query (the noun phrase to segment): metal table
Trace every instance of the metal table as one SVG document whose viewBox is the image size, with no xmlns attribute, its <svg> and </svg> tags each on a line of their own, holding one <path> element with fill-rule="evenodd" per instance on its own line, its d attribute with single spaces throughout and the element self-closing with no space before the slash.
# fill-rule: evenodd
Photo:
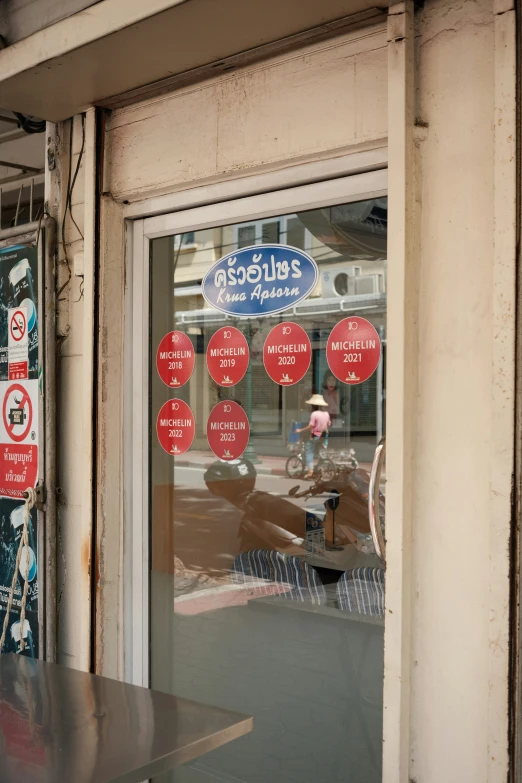
<svg viewBox="0 0 522 783">
<path fill-rule="evenodd" d="M 20 656 L 0 654 L 0 783 L 137 783 L 191 760 L 251 731 L 254 725 L 251 717 L 113 680 Z"/>
</svg>

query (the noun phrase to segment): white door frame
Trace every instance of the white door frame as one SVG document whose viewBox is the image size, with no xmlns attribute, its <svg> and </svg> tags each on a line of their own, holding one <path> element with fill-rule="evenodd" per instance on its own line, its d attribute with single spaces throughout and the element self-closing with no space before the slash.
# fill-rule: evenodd
<svg viewBox="0 0 522 783">
<path fill-rule="evenodd" d="M 324 178 L 311 184 L 297 185 L 293 168 L 263 175 L 264 192 L 245 196 L 249 179 L 254 194 L 259 186 L 259 176 L 236 179 L 238 197 L 222 201 L 222 188 L 212 185 L 205 189 L 206 197 L 213 191 L 214 203 L 182 210 L 183 193 L 152 199 L 147 210 L 147 202 L 141 202 L 139 209 L 134 204 L 129 211 L 132 215 L 141 214 L 142 218 L 127 221 L 127 278 L 126 301 L 124 418 L 125 423 L 124 452 L 128 457 L 125 469 L 125 536 L 124 560 L 125 586 L 124 610 L 125 680 L 140 685 L 149 686 L 149 464 L 148 441 L 149 425 L 149 300 L 150 240 L 163 236 L 238 222 L 246 222 L 262 218 L 384 196 L 387 192 L 387 168 L 383 167 L 346 176 L 346 164 L 342 168 L 344 176 L 331 180 L 332 161 L 324 161 Z M 173 209 L 174 202 L 178 202 L 178 211 L 167 214 L 154 215 L 162 206 Z M 360 171 L 360 154 L 353 154 L 353 171 Z M 319 175 L 321 162 L 310 164 L 315 177 Z M 229 180 L 226 191 L 229 197 L 234 189 Z M 300 166 L 304 181 L 306 181 L 306 166 Z M 402 568 L 402 563 L 391 563 L 391 568 Z M 284 175 L 287 171 L 287 185 L 284 190 Z M 194 203 L 193 197 L 188 196 L 187 203 Z M 270 179 L 274 188 L 269 190 Z"/>
</svg>

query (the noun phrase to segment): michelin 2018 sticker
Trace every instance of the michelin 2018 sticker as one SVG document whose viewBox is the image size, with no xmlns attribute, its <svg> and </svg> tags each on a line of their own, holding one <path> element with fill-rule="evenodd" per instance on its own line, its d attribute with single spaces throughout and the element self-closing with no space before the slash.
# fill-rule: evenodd
<svg viewBox="0 0 522 783">
<path fill-rule="evenodd" d="M 225 256 L 213 265 L 204 277 L 202 284 L 202 294 L 209 305 L 223 312 L 236 317 L 243 318 L 268 315 L 286 310 L 304 300 L 315 288 L 318 278 L 318 270 L 316 262 L 304 252 L 293 247 L 282 245 L 259 245 L 240 249 Z"/>
</svg>

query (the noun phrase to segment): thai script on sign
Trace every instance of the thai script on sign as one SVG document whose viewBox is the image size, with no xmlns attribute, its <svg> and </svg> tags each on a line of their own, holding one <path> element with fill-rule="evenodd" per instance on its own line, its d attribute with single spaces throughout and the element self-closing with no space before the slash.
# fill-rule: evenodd
<svg viewBox="0 0 522 783">
<path fill-rule="evenodd" d="M 27 468 L 26 466 L 22 474 L 15 474 L 12 470 L 5 474 L 5 481 L 13 483 L 24 483 L 26 480 L 26 476 Z"/>
<path fill-rule="evenodd" d="M 202 293 L 208 303 L 217 309 L 238 317 L 247 317 L 255 315 L 266 315 L 285 310 L 306 298 L 315 287 L 318 277 L 318 270 L 315 261 L 303 251 L 285 245 L 263 245 L 243 249 L 222 258 L 207 272 L 202 284 Z"/>
<path fill-rule="evenodd" d="M 20 453 L 12 452 L 6 447 L 4 454 L 4 460 L 11 461 L 15 463 L 15 465 L 19 463 L 25 464 L 26 463 L 31 464 L 34 459 L 31 448 L 28 453 Z"/>
</svg>

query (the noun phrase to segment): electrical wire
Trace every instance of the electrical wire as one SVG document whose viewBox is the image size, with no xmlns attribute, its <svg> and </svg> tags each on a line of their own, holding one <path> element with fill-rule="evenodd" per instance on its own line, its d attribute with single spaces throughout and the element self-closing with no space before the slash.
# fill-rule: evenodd
<svg viewBox="0 0 522 783">
<path fill-rule="evenodd" d="M 76 303 L 80 302 L 84 295 L 84 280 L 83 276 L 81 277 L 79 288 L 79 294 L 78 298 L 73 302 Z"/>
<path fill-rule="evenodd" d="M 17 119 L 21 128 L 28 134 L 32 134 L 45 132 L 46 126 L 46 122 L 42 120 L 36 120 L 32 118 L 17 112 L 12 112 Z"/>
<path fill-rule="evenodd" d="M 68 271 L 68 278 L 60 288 L 57 293 L 57 300 L 59 300 L 60 295 L 70 282 L 72 275 L 71 267 L 68 256 L 65 238 L 65 222 L 67 213 L 71 179 L 72 157 L 73 122 L 73 118 L 71 118 L 70 123 L 69 146 L 69 154 L 68 177 L 67 185 L 65 206 L 62 221 L 61 229 L 63 250 L 65 263 Z"/>
<path fill-rule="evenodd" d="M 73 193 L 84 152 L 85 142 L 85 115 L 82 114 L 82 142 L 80 151 L 78 157 L 75 171 L 68 194 L 68 207 L 71 219 L 83 241 L 84 236 L 73 216 L 71 206 L 72 193 Z"/>
<path fill-rule="evenodd" d="M 72 154 L 73 128 L 74 118 L 70 119 L 69 150 L 69 156 L 68 175 L 65 206 L 61 226 L 62 242 L 65 262 L 68 272 L 68 277 L 57 293 L 57 301 L 61 294 L 71 281 L 72 275 L 72 271 L 67 249 L 67 245 L 65 239 L 65 223 L 68 210 L 72 221 L 80 235 L 82 241 L 84 237 L 72 214 L 71 202 L 72 194 L 81 164 L 83 156 L 85 144 L 85 116 L 82 114 L 82 143 L 74 173 L 71 181 L 72 165 Z"/>
</svg>

